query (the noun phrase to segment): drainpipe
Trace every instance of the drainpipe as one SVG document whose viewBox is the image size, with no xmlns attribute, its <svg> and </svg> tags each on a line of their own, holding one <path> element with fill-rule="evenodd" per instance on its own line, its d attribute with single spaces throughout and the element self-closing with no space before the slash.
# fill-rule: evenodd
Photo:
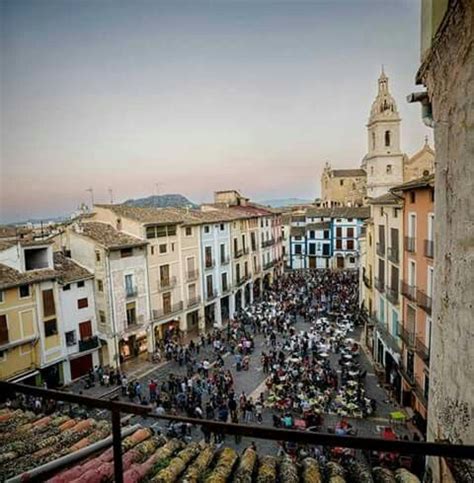
<svg viewBox="0 0 474 483">
<path fill-rule="evenodd" d="M 422 111 L 422 120 L 425 125 L 431 128 L 434 128 L 434 122 L 432 114 L 432 107 L 427 91 L 418 92 L 412 93 L 406 97 L 408 103 L 413 103 L 417 102 L 421 103 Z"/>
<path fill-rule="evenodd" d="M 39 481 L 44 481 L 40 476 L 45 476 L 46 473 L 56 472 L 67 466 L 69 466 L 76 462 L 84 459 L 90 455 L 95 453 L 112 445 L 113 441 L 112 434 L 106 438 L 96 442 L 71 454 L 68 454 L 62 457 L 44 464 L 33 469 L 15 476 L 7 480 L 6 483 L 19 483 L 32 480 Z M 142 427 L 138 424 L 124 428 L 121 433 L 122 439 L 130 435 Z"/>
<path fill-rule="evenodd" d="M 116 357 L 116 362 L 118 370 L 120 371 L 120 357 L 118 339 L 117 324 L 115 310 L 115 305 L 114 292 L 112 288 L 112 279 L 110 271 L 110 263 L 109 259 L 110 251 L 106 251 L 107 256 L 105 257 L 106 261 L 106 272 L 108 281 L 109 295 L 111 310 L 113 334 L 113 341 L 115 349 Z"/>
</svg>

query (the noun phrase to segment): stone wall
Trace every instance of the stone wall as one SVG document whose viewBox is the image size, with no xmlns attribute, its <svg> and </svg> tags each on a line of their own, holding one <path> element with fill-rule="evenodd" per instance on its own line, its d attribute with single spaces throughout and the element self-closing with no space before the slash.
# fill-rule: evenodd
<svg viewBox="0 0 474 483">
<path fill-rule="evenodd" d="M 428 436 L 430 440 L 448 440 L 454 443 L 474 444 L 474 438 L 474 275 L 474 200 L 472 189 L 474 182 L 474 3 L 470 0 L 457 0 L 451 2 L 448 12 L 433 40 L 432 47 L 418 73 L 418 80 L 427 87 L 433 110 L 436 158 L 435 215 L 436 222 L 435 243 L 435 257 L 437 261 L 435 269 L 434 312 L 431 355 Z M 430 463 L 434 481 L 451 481 L 444 462 L 432 459 Z"/>
</svg>

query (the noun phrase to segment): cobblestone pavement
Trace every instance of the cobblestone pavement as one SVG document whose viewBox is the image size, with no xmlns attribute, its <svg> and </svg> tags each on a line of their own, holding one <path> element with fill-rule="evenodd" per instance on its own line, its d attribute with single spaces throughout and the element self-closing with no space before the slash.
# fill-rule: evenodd
<svg viewBox="0 0 474 483">
<path fill-rule="evenodd" d="M 374 416 L 366 419 L 356 418 L 347 418 L 360 436 L 378 437 L 380 433 L 380 428 L 388 424 L 389 413 L 400 408 L 388 398 L 388 394 L 379 384 L 371 362 L 365 353 L 361 350 L 360 361 L 362 370 L 367 369 L 366 388 L 366 396 L 377 399 L 377 411 Z M 234 357 L 229 353 L 224 354 L 225 368 L 233 371 L 235 391 L 237 397 L 243 390 L 248 395 L 252 395 L 255 399 L 265 387 L 264 382 L 266 378 L 260 362 L 262 351 L 269 351 L 262 335 L 256 334 L 255 339 L 255 349 L 250 358 L 250 370 L 237 372 L 235 368 Z M 147 363 L 143 366 L 144 372 L 127 373 L 129 379 L 135 376 L 141 381 L 144 394 L 147 394 L 147 386 L 150 379 L 156 379 L 159 384 L 171 374 L 178 375 L 186 375 L 186 368 L 173 361 L 156 364 Z M 95 397 L 103 397 L 118 396 L 120 400 L 128 401 L 128 398 L 121 396 L 120 388 L 107 388 L 96 384 L 96 387 L 87 390 L 83 390 L 83 394 Z M 260 450 L 267 454 L 274 454 L 277 450 L 277 442 L 261 440 L 254 440 Z M 147 426 L 152 425 L 165 431 L 167 423 L 148 418 L 132 417 L 131 421 L 140 423 Z M 225 443 L 239 450 L 244 448 L 253 440 L 249 438 L 242 438 L 241 442 L 236 442 L 234 436 L 227 436 Z M 322 431 L 327 433 L 328 427 L 333 427 L 340 418 L 335 415 L 325 414 Z M 263 421 L 262 426 L 271 426 L 273 410 L 265 409 L 263 415 Z M 199 358 L 209 357 L 211 361 L 215 358 L 211 347 L 207 346 L 201 350 Z M 193 428 L 193 439 L 202 439 L 202 434 L 199 428 Z M 297 330 L 305 330 L 309 325 L 301 319 L 296 326 Z M 402 436 L 409 433 L 408 429 L 403 426 L 397 426 L 396 431 Z M 330 362 L 333 367 L 337 367 L 338 355 L 330 354 Z M 92 416 L 99 417 L 107 417 L 106 412 L 98 410 Z M 84 384 L 80 383 L 69 387 L 73 391 L 77 391 L 82 388 Z M 356 329 L 351 336 L 360 339 L 360 329 Z M 206 396 L 203 400 L 205 405 Z M 254 422 L 249 424 L 258 424 Z"/>
</svg>

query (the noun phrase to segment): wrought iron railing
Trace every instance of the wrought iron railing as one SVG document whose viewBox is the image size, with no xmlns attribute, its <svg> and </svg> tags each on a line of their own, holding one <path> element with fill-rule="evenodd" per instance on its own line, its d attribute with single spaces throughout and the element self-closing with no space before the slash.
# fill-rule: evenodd
<svg viewBox="0 0 474 483">
<path fill-rule="evenodd" d="M 175 287 L 177 283 L 177 280 L 175 276 L 173 276 L 164 278 L 158 280 L 158 290 L 162 291 L 169 290 Z"/>
<path fill-rule="evenodd" d="M 421 339 L 417 336 L 416 337 L 415 344 L 415 348 L 416 352 L 423 361 L 427 364 L 429 363 L 430 355 L 430 350 Z"/>
<path fill-rule="evenodd" d="M 375 287 L 379 292 L 383 293 L 385 289 L 385 286 L 383 278 L 375 277 L 374 278 L 374 283 Z"/>
<path fill-rule="evenodd" d="M 180 302 L 163 307 L 159 309 L 156 309 L 152 311 L 153 317 L 153 319 L 157 320 L 162 319 L 179 312 L 183 310 L 183 301 L 178 301 Z"/>
<path fill-rule="evenodd" d="M 401 325 L 400 327 L 399 325 L 399 336 L 407 346 L 412 347 L 414 347 L 415 341 L 415 335 L 414 331 L 412 331 L 408 330 L 405 326 Z"/>
<path fill-rule="evenodd" d="M 388 249 L 387 256 L 389 260 L 393 263 L 399 263 L 399 252 L 398 247 L 389 247 Z"/>
<path fill-rule="evenodd" d="M 431 315 L 432 311 L 432 298 L 425 293 L 425 292 L 419 289 L 417 291 L 417 302 L 418 306 L 422 308 L 427 314 Z"/>
<path fill-rule="evenodd" d="M 417 292 L 417 288 L 415 285 L 411 285 L 404 281 L 402 281 L 401 284 L 401 292 L 405 297 L 414 302 L 416 302 L 417 298 L 416 299 Z"/>
<path fill-rule="evenodd" d="M 404 243 L 405 250 L 408 252 L 414 253 L 416 249 L 416 239 L 413 237 L 405 236 Z"/>
<path fill-rule="evenodd" d="M 199 275 L 199 270 L 195 269 L 196 270 L 191 270 L 186 272 L 186 279 L 188 282 L 193 281 L 197 279 Z"/>
<path fill-rule="evenodd" d="M 187 308 L 191 308 L 200 304 L 201 302 L 201 297 L 199 296 L 194 296 L 196 297 L 189 298 L 187 302 Z"/>
<path fill-rule="evenodd" d="M 434 259 L 434 241 L 432 240 L 424 240 L 424 255 L 428 258 Z"/>
<path fill-rule="evenodd" d="M 385 257 L 385 244 L 383 243 L 378 242 L 377 244 L 376 242 L 376 251 L 377 255 L 382 256 L 380 257 Z"/>
<path fill-rule="evenodd" d="M 81 340 L 78 341 L 78 343 L 79 351 L 82 352 L 94 349 L 99 347 L 99 341 L 98 336 L 93 336 L 87 339 Z"/>
<path fill-rule="evenodd" d="M 399 303 L 399 295 L 398 286 L 397 288 L 393 288 L 387 285 L 386 288 L 386 295 L 388 300 L 394 305 L 398 305 Z"/>
</svg>

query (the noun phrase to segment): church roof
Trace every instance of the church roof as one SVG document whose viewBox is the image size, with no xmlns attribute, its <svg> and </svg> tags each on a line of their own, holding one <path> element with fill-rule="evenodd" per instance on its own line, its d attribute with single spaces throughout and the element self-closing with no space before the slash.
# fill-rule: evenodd
<svg viewBox="0 0 474 483">
<path fill-rule="evenodd" d="M 435 175 L 431 173 L 430 175 L 424 176 L 420 178 L 415 179 L 393 187 L 390 191 L 393 192 L 399 192 L 408 191 L 414 189 L 426 188 L 430 188 L 434 187 Z"/>
<path fill-rule="evenodd" d="M 337 170 L 332 170 L 332 175 L 335 177 L 361 177 L 366 176 L 366 174 L 365 170 L 361 169 L 339 169 Z"/>
<path fill-rule="evenodd" d="M 391 193 L 386 193 L 378 197 L 374 198 L 373 198 L 368 201 L 369 204 L 377 204 L 384 205 L 389 204 L 394 205 L 401 204 L 401 202 L 400 198 L 395 195 Z"/>
<path fill-rule="evenodd" d="M 426 153 L 427 153 L 433 156 L 434 159 L 435 151 L 429 146 L 428 139 L 426 136 L 425 141 L 425 142 L 422 148 L 415 153 L 406 161 L 410 164 L 412 163 L 422 156 Z"/>
</svg>

